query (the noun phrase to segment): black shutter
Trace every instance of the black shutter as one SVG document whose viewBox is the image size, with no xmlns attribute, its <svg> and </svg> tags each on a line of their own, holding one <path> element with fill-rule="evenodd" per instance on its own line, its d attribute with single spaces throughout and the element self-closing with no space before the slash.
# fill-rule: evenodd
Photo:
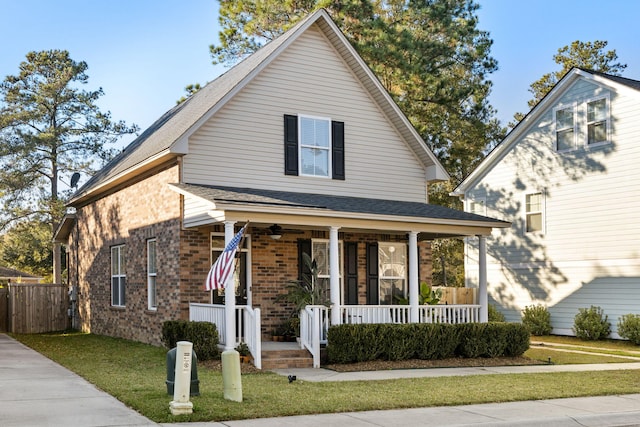
<svg viewBox="0 0 640 427">
<path fill-rule="evenodd" d="M 344 145 L 344 122 L 332 121 L 332 179 L 345 180 L 345 168 Z"/>
<path fill-rule="evenodd" d="M 368 305 L 376 305 L 379 303 L 378 284 L 378 243 L 367 243 L 366 250 L 366 267 L 367 271 L 366 290 L 366 300 Z"/>
<path fill-rule="evenodd" d="M 285 161 L 284 163 L 285 175 L 298 175 L 298 120 L 296 115 L 284 115 L 284 155 Z"/>
<path fill-rule="evenodd" d="M 303 253 L 307 253 L 308 257 L 312 257 L 311 250 L 311 239 L 298 239 L 298 279 L 303 281 L 305 276 L 310 277 L 312 273 L 304 261 Z"/>
<path fill-rule="evenodd" d="M 357 242 L 345 242 L 345 263 L 346 269 L 345 280 L 345 305 L 358 305 L 358 269 Z"/>
</svg>

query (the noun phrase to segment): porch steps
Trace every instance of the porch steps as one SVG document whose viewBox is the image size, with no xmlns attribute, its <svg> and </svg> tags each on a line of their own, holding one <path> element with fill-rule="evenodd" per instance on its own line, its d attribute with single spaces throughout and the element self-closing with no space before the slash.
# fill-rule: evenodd
<svg viewBox="0 0 640 427">
<path fill-rule="evenodd" d="M 297 368 L 313 368 L 313 359 L 310 353 L 305 349 L 300 349 L 300 346 L 296 343 L 272 342 L 263 342 L 262 349 L 262 370 Z"/>
</svg>

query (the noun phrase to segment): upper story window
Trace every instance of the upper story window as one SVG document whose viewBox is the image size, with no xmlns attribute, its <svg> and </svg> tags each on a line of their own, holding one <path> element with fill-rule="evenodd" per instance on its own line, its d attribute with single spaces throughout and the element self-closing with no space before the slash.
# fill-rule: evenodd
<svg viewBox="0 0 640 427">
<path fill-rule="evenodd" d="M 608 141 L 609 117 L 608 98 L 599 98 L 601 99 L 592 100 L 587 102 L 587 144 L 589 145 L 606 142 Z"/>
<path fill-rule="evenodd" d="M 526 214 L 526 232 L 539 232 L 543 231 L 543 194 L 541 193 L 526 194 Z"/>
<path fill-rule="evenodd" d="M 560 107 L 555 109 L 556 147 L 557 151 L 565 151 L 575 149 L 575 135 L 576 117 L 575 106 L 571 106 L 569 107 Z"/>
<path fill-rule="evenodd" d="M 486 216 L 486 201 L 483 199 L 476 199 L 472 200 L 469 200 L 468 205 L 468 212 L 479 215 Z"/>
<path fill-rule="evenodd" d="M 111 248 L 111 305 L 114 306 L 125 307 L 125 288 L 126 284 L 125 261 L 125 248 L 124 244 L 119 246 L 115 246 Z"/>
<path fill-rule="evenodd" d="M 294 175 L 331 178 L 338 180 L 345 180 L 345 174 L 344 123 L 326 118 L 302 115 L 298 116 L 292 115 L 284 115 L 284 167 L 286 175 Z"/>
<path fill-rule="evenodd" d="M 299 135 L 300 167 L 301 175 L 328 177 L 330 176 L 331 140 L 330 128 L 331 124 L 330 119 L 299 116 Z"/>
</svg>

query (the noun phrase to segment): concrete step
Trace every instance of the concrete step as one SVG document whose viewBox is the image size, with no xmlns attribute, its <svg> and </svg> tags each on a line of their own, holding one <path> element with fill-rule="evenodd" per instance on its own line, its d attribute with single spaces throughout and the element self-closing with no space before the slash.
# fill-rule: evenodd
<svg viewBox="0 0 640 427">
<path fill-rule="evenodd" d="M 262 351 L 262 369 L 276 369 L 299 368 L 313 368 L 313 359 L 307 349 L 283 348 L 281 349 L 270 349 Z"/>
</svg>

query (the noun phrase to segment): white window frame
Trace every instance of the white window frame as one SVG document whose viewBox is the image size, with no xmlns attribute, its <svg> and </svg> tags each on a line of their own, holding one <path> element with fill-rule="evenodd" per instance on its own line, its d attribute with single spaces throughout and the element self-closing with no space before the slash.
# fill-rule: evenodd
<svg viewBox="0 0 640 427">
<path fill-rule="evenodd" d="M 467 212 L 479 215 L 486 216 L 486 198 L 476 198 L 474 199 L 469 199 L 467 203 Z"/>
<path fill-rule="evenodd" d="M 610 98 L 609 94 L 605 94 L 607 95 L 590 98 L 585 100 L 584 104 L 585 124 L 585 147 L 595 147 L 609 143 L 611 139 L 611 125 L 610 102 Z M 605 100 L 605 118 L 604 120 L 606 128 L 606 137 L 604 141 L 598 141 L 593 143 L 589 143 L 589 124 L 596 122 L 600 122 L 603 120 L 590 122 L 588 116 L 588 112 L 589 104 L 601 100 Z"/>
<path fill-rule="evenodd" d="M 332 123 L 331 118 L 318 116 L 299 114 L 298 117 L 298 143 L 299 175 L 303 176 L 330 179 L 332 176 Z M 325 148 L 306 144 L 303 140 L 303 134 L 302 125 L 303 119 L 308 119 L 316 121 L 322 121 L 328 123 L 328 146 Z M 326 175 L 313 174 L 305 173 L 303 166 L 303 149 L 320 150 L 327 151 L 327 160 Z"/>
<path fill-rule="evenodd" d="M 577 102 L 570 104 L 562 104 L 557 106 L 553 109 L 554 131 L 554 138 L 555 148 L 557 152 L 566 152 L 574 150 L 577 148 L 577 124 L 578 120 L 577 109 Z M 573 127 L 559 128 L 558 123 L 557 116 L 557 112 L 571 109 L 573 116 Z M 558 133 L 562 131 L 566 131 L 572 128 L 573 136 L 572 144 L 571 148 L 566 148 L 560 149 L 558 142 Z"/>
<path fill-rule="evenodd" d="M 545 234 L 546 223 L 545 206 L 545 193 L 542 191 L 535 191 L 537 192 L 526 193 L 524 197 L 524 230 L 525 234 Z M 527 203 L 527 196 L 539 195 L 540 195 L 540 205 L 539 210 L 535 210 L 529 211 L 529 206 Z M 537 215 L 540 214 L 540 230 L 529 230 L 529 217 L 533 215 Z"/>
<path fill-rule="evenodd" d="M 320 274 L 320 267 L 318 272 L 317 279 L 327 280 L 327 290 L 328 294 L 326 296 L 328 301 L 330 297 L 330 240 L 326 239 L 311 239 L 311 257 L 312 261 L 317 261 L 314 257 L 316 245 L 321 245 L 326 246 L 326 257 L 325 261 L 326 265 L 326 274 Z M 339 277 L 340 297 L 341 305 L 344 300 L 343 277 L 343 241 L 340 239 L 338 243 L 339 247 L 338 253 L 339 265 Z"/>
<path fill-rule="evenodd" d="M 155 238 L 147 240 L 147 283 L 148 305 L 148 309 L 152 311 L 156 311 L 158 306 L 157 297 L 157 240 Z"/>
<path fill-rule="evenodd" d="M 378 267 L 379 271 L 378 278 L 378 302 L 381 303 L 382 299 L 382 280 L 401 280 L 403 284 L 403 298 L 408 298 L 408 282 L 407 278 L 408 268 L 408 254 L 407 245 L 401 242 L 378 242 Z M 381 257 L 382 247 L 388 248 L 388 251 L 394 253 L 396 249 L 402 247 L 404 251 L 404 275 L 384 275 L 385 269 L 383 269 L 383 263 Z M 398 304 L 393 299 L 393 293 L 391 296 L 392 299 L 390 304 L 393 305 Z M 395 250 L 391 251 L 392 246 Z"/>
<path fill-rule="evenodd" d="M 110 284 L 111 304 L 114 307 L 126 307 L 126 274 L 125 244 L 121 245 L 113 246 L 111 248 L 111 286 Z M 117 300 L 114 299 L 114 285 L 115 287 L 117 281 Z"/>
</svg>

